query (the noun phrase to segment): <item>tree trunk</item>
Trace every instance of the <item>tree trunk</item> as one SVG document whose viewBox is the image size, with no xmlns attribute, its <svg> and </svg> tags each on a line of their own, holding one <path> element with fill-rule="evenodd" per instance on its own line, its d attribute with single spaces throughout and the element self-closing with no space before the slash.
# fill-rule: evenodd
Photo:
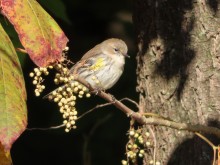
<svg viewBox="0 0 220 165">
<path fill-rule="evenodd" d="M 138 79 L 138 84 L 137 89 L 140 94 L 140 105 L 145 113 L 156 113 L 162 116 L 181 123 L 186 123 L 208 125 L 219 127 L 220 115 L 220 21 L 219 17 L 220 13 L 218 9 L 220 6 L 218 0 L 134 0 L 134 12 L 133 19 L 136 30 L 138 49 L 137 59 L 138 65 L 137 71 Z M 154 149 L 156 153 L 155 158 L 160 164 L 179 165 L 207 165 L 212 164 L 213 154 L 212 148 L 201 139 L 193 134 L 186 131 L 179 131 L 167 127 L 155 126 L 153 129 L 155 134 L 156 146 Z M 153 153 L 145 154 L 142 164 L 149 164 L 149 160 L 153 160 Z M 219 139 L 206 135 L 214 144 L 219 144 Z"/>
</svg>

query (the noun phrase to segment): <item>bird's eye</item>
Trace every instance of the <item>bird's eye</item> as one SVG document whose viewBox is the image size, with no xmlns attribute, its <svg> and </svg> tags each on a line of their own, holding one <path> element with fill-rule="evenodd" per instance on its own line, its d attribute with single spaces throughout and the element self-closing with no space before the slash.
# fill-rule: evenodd
<svg viewBox="0 0 220 165">
<path fill-rule="evenodd" d="M 115 52 L 118 52 L 120 50 L 118 48 L 114 48 Z"/>
</svg>

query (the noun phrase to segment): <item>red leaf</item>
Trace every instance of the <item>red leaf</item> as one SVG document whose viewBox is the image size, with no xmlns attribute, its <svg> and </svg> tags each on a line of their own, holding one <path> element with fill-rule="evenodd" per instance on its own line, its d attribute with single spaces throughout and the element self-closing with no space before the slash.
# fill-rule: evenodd
<svg viewBox="0 0 220 165">
<path fill-rule="evenodd" d="M 0 142 L 0 165 L 12 165 L 12 160 L 11 159 L 10 152 L 9 151 L 5 151 L 2 145 L 1 144 Z"/>
<path fill-rule="evenodd" d="M 62 60 L 62 51 L 66 46 L 68 39 L 60 28 L 50 15 L 40 6 L 36 0 L 1 0 L 0 5 L 2 9 L 2 12 L 9 20 L 14 26 L 19 36 L 21 42 L 27 52 L 30 56 L 34 63 L 39 66 L 47 66 L 51 63 Z"/>
</svg>

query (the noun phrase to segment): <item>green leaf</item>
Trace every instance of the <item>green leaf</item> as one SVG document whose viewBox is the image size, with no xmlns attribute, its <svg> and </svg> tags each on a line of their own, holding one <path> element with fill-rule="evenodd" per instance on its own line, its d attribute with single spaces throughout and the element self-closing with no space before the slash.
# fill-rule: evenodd
<svg viewBox="0 0 220 165">
<path fill-rule="evenodd" d="M 30 56 L 34 63 L 39 66 L 47 66 L 51 63 L 62 60 L 62 52 L 66 45 L 68 40 L 64 33 L 53 19 L 39 4 L 36 0 L 0 0 L 0 6 L 2 9 L 2 14 L 6 16 L 13 25 L 19 36 L 21 42 L 27 52 Z"/>
<path fill-rule="evenodd" d="M 2 15 L 0 15 L 0 21 L 6 33 L 7 33 L 11 40 L 15 48 L 23 48 L 23 46 L 22 46 L 17 34 L 17 33 L 14 28 L 8 20 Z M 24 67 L 26 62 L 26 59 L 29 58 L 26 54 L 25 56 L 24 53 L 18 52 L 17 52 L 20 63 L 22 67 Z"/>
<path fill-rule="evenodd" d="M 20 64 L 17 55 L 13 46 L 8 36 L 5 32 L 0 23 L 0 141 L 6 151 L 9 151 L 13 143 L 20 135 L 25 129 L 27 124 L 27 116 L 26 99 L 26 95 L 25 84 Z"/>
</svg>

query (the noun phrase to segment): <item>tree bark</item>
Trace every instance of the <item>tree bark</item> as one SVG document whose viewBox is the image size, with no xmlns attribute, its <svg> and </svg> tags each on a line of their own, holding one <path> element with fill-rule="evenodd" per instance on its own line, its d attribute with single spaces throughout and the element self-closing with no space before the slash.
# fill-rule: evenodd
<svg viewBox="0 0 220 165">
<path fill-rule="evenodd" d="M 145 113 L 153 112 L 177 122 L 207 125 L 219 127 L 220 115 L 220 21 L 219 17 L 220 13 L 218 9 L 220 1 L 215 0 L 134 0 L 134 10 L 133 19 L 136 30 L 138 50 L 137 59 L 138 65 L 137 69 L 138 81 L 137 91 L 140 92 L 140 106 Z M 185 131 L 180 131 L 162 126 L 155 126 L 153 130 L 155 134 L 156 146 L 156 159 L 160 164 L 179 165 L 205 165 L 212 164 L 213 154 L 212 150 L 209 145 L 192 133 Z M 145 154 L 142 164 L 149 164 L 149 161 L 153 159 L 153 153 Z M 215 144 L 219 144 L 219 139 L 212 136 L 206 136 Z"/>
</svg>

